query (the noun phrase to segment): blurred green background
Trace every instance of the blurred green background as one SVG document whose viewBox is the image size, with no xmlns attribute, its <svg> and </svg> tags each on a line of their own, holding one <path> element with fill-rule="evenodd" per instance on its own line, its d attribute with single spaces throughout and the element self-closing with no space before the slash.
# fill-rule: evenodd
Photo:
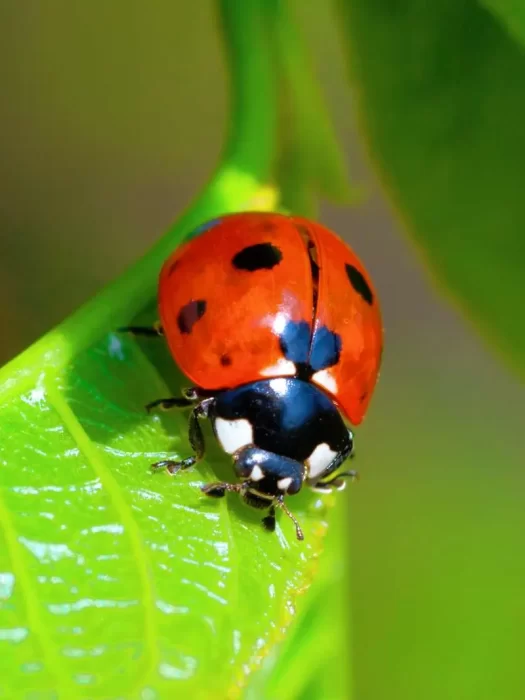
<svg viewBox="0 0 525 700">
<path fill-rule="evenodd" d="M 323 206 L 322 219 L 355 247 L 369 268 L 382 298 L 386 336 L 383 372 L 367 421 L 358 433 L 357 458 L 362 481 L 351 489 L 349 543 L 352 568 L 353 653 L 357 700 L 520 699 L 525 696 L 525 563 L 524 546 L 525 442 L 523 438 L 525 391 L 453 306 L 436 290 L 392 215 L 364 157 L 334 17 L 324 0 L 294 4 L 310 45 L 355 184 L 365 186 L 366 200 L 354 209 Z M 175 2 L 139 3 L 21 2 L 5 0 L 0 4 L 0 59 L 3 93 L 0 105 L 0 279 L 3 338 L 0 360 L 5 362 L 69 313 L 149 248 L 200 188 L 218 159 L 227 120 L 224 64 L 212 2 Z"/>
</svg>

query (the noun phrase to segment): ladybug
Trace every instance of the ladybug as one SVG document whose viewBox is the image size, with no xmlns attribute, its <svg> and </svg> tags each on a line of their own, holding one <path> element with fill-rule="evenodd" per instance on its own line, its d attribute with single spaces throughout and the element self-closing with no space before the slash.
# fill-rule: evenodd
<svg viewBox="0 0 525 700">
<path fill-rule="evenodd" d="M 354 440 L 351 428 L 363 420 L 377 380 L 382 352 L 382 323 L 377 295 L 366 270 L 352 249 L 330 230 L 305 218 L 274 213 L 247 212 L 222 216 L 199 227 L 192 238 L 169 257 L 161 270 L 158 291 L 160 322 L 155 329 L 127 328 L 130 332 L 163 335 L 178 366 L 193 384 L 182 396 L 157 400 L 148 405 L 148 409 L 190 408 L 189 440 L 195 454 L 182 460 L 164 460 L 153 465 L 153 469 L 167 468 L 172 475 L 195 464 L 203 457 L 205 447 L 199 420 L 208 417 L 221 448 L 231 456 L 239 483 L 216 482 L 201 487 L 208 496 L 223 497 L 227 491 L 237 492 L 248 505 L 268 511 L 263 523 L 267 529 L 274 530 L 276 508 L 282 509 L 294 522 L 298 539 L 303 539 L 302 529 L 285 504 L 285 497 L 297 494 L 305 484 L 321 492 L 344 488 L 344 477 L 355 477 L 357 472 L 340 470 L 344 462 L 352 455 Z"/>
</svg>

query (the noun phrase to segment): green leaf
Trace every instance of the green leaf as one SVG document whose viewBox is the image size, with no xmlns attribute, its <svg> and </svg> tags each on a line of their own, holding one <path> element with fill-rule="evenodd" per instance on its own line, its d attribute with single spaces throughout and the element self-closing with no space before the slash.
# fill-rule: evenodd
<svg viewBox="0 0 525 700">
<path fill-rule="evenodd" d="M 291 620 L 298 597 L 313 577 L 315 560 L 326 526 L 319 514 L 308 513 L 309 498 L 298 499 L 293 508 L 306 530 L 306 543 L 297 543 L 292 523 L 280 521 L 276 537 L 261 528 L 260 517 L 234 498 L 218 502 L 201 496 L 199 486 L 222 475 L 230 479 L 229 466 L 210 442 L 209 462 L 173 479 L 164 474 L 150 475 L 148 465 L 167 454 L 188 455 L 184 415 L 144 417 L 143 405 L 154 397 L 170 395 L 180 381 L 167 358 L 152 365 L 134 341 L 111 335 L 75 357 L 68 372 L 51 374 L 4 393 L 1 417 L 2 490 L 0 507 L 3 535 L 0 552 L 3 589 L 2 632 L 11 675 L 1 681 L 11 689 L 33 683 L 40 690 L 57 688 L 68 698 L 76 687 L 86 685 L 86 693 L 127 696 L 149 688 L 166 693 L 174 681 L 186 680 L 185 689 L 192 697 L 211 688 L 225 692 L 238 685 L 281 636 Z"/>
<path fill-rule="evenodd" d="M 316 700 L 320 698 L 349 698 L 351 685 L 349 657 L 350 653 L 350 641 L 348 628 L 350 589 L 348 563 L 345 553 L 348 536 L 345 525 L 344 512 L 339 508 L 331 517 L 330 528 L 326 540 L 322 567 L 308 593 L 300 615 L 289 635 L 272 653 L 265 661 L 262 668 L 251 677 L 244 700 L 299 700 Z"/>
<path fill-rule="evenodd" d="M 494 13 L 495 17 L 501 19 L 510 32 L 513 34 L 515 39 L 523 46 L 525 46 L 525 8 L 521 0 L 482 0 L 481 4 Z"/>
<path fill-rule="evenodd" d="M 522 372 L 525 366 L 525 326 L 521 321 L 525 257 L 524 253 L 525 209 L 523 186 L 525 179 L 525 52 L 515 39 L 525 15 L 509 2 L 489 3 L 511 21 L 511 7 L 515 8 L 513 20 L 516 31 L 509 33 L 506 24 L 474 0 L 447 0 L 437 3 L 416 3 L 405 0 L 339 0 L 348 47 L 349 64 L 356 85 L 359 110 L 370 151 L 390 196 L 433 274 L 489 338 L 506 353 Z"/>
<path fill-rule="evenodd" d="M 178 392 L 183 382 L 161 338 L 137 341 L 114 331 L 130 321 L 149 323 L 154 320 L 156 276 L 165 257 L 202 221 L 236 209 L 276 209 L 278 192 L 268 185 L 277 151 L 276 125 L 278 105 L 272 60 L 274 53 L 265 0 L 223 0 L 221 16 L 228 47 L 234 99 L 232 127 L 220 167 L 195 203 L 141 261 L 79 311 L 0 371 L 0 652 L 3 662 L 0 695 L 14 698 L 19 692 L 36 697 L 119 697 L 148 699 L 174 696 L 179 691 L 192 698 L 238 698 L 254 670 L 279 649 L 296 614 L 314 616 L 313 635 L 321 629 L 325 604 L 340 579 L 342 519 L 334 530 L 324 573 L 316 582 L 313 604 L 302 602 L 318 568 L 328 526 L 326 516 L 333 501 L 306 494 L 295 497 L 292 506 L 305 531 L 305 542 L 298 543 L 292 523 L 280 518 L 275 536 L 262 530 L 259 514 L 232 498 L 216 501 L 203 497 L 198 486 L 215 478 L 231 479 L 231 467 L 207 433 L 209 460 L 175 478 L 150 472 L 149 464 L 167 455 L 189 455 L 184 414 L 145 415 L 146 402 Z M 336 634 L 324 635 L 323 650 L 315 648 L 315 636 L 299 633 L 285 646 L 291 659 L 296 638 L 319 669 L 340 651 L 345 621 L 334 618 Z M 306 186 L 309 173 L 297 173 L 297 187 Z"/>
</svg>

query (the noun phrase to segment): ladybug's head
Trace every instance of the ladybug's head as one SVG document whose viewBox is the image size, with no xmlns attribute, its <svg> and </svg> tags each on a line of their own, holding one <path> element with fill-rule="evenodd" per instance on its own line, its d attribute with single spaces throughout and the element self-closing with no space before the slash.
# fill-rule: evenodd
<svg viewBox="0 0 525 700">
<path fill-rule="evenodd" d="M 240 451 L 235 457 L 235 469 L 246 488 L 242 491 L 243 499 L 252 506 L 259 508 L 267 508 L 271 502 L 277 499 L 281 499 L 286 495 L 294 495 L 301 489 L 304 478 L 304 467 L 296 461 L 284 456 L 276 454 L 254 446 L 249 446 Z"/>
</svg>

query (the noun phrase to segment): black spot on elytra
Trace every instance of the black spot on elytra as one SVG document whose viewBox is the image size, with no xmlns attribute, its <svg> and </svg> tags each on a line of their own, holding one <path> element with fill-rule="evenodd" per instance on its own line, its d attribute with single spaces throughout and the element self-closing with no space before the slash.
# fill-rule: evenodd
<svg viewBox="0 0 525 700">
<path fill-rule="evenodd" d="M 226 354 L 222 354 L 219 359 L 220 363 L 223 367 L 231 366 L 232 362 L 232 360 L 230 356 Z"/>
<path fill-rule="evenodd" d="M 177 319 L 177 324 L 179 329 L 182 334 L 190 334 L 194 326 L 202 317 L 206 311 L 207 304 L 205 300 L 197 300 L 195 301 L 191 301 L 180 309 Z"/>
<path fill-rule="evenodd" d="M 168 270 L 168 277 L 170 277 L 175 271 L 178 265 L 178 261 L 174 261 L 170 266 Z"/>
<path fill-rule="evenodd" d="M 363 299 L 367 304 L 372 305 L 373 301 L 373 294 L 367 282 L 361 272 L 355 267 L 349 264 L 346 264 L 346 271 L 348 278 L 354 289 Z"/>
<path fill-rule="evenodd" d="M 252 272 L 261 269 L 270 269 L 279 264 L 283 257 L 280 249 L 270 243 L 259 243 L 245 248 L 240 251 L 232 258 L 232 265 L 238 269 Z"/>
<path fill-rule="evenodd" d="M 368 392 L 364 392 L 360 397 L 359 399 L 360 403 L 363 403 L 366 399 L 368 396 Z"/>
</svg>

